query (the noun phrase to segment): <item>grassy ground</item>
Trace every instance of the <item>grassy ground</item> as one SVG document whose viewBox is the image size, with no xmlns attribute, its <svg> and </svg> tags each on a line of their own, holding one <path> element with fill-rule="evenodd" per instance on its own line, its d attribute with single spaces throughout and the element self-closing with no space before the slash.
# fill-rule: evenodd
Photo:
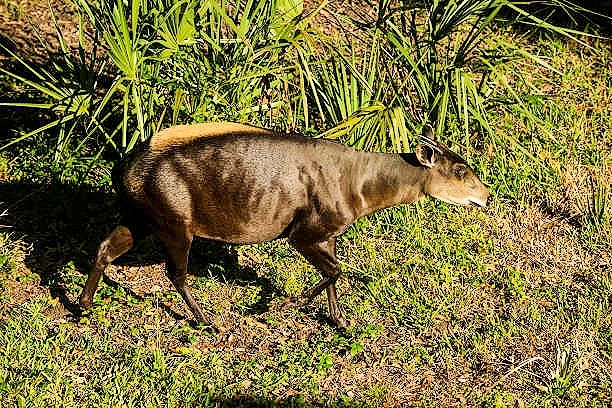
<svg viewBox="0 0 612 408">
<path fill-rule="evenodd" d="M 388 210 L 358 221 L 339 242 L 339 255 L 345 271 L 338 285 L 341 306 L 352 327 L 343 333 L 330 326 L 324 296 L 305 309 L 278 311 L 274 305 L 312 285 L 320 277 L 284 241 L 231 248 L 198 242 L 192 254 L 190 286 L 222 333 L 214 335 L 190 325 L 190 313 L 165 277 L 158 244 L 151 239 L 108 269 L 90 314 L 79 315 L 73 303 L 83 285 L 96 245 L 113 225 L 113 196 L 108 187 L 108 174 L 103 164 L 85 184 L 73 181 L 82 170 L 75 165 L 49 167 L 43 140 L 38 140 L 0 157 L 0 226 L 0 262 L 0 405 L 5 406 L 374 406 L 603 407 L 612 405 L 612 230 L 610 220 L 612 149 L 611 43 L 590 41 L 591 48 L 553 38 L 540 38 L 531 44 L 561 75 L 555 75 L 518 62 L 503 75 L 520 92 L 540 92 L 526 108 L 541 121 L 533 126 L 520 108 L 496 112 L 496 132 L 514 137 L 525 149 L 494 135 L 486 139 L 481 154 L 466 155 L 495 195 L 494 204 L 485 210 L 452 207 L 427 198 L 417 205 Z"/>
</svg>

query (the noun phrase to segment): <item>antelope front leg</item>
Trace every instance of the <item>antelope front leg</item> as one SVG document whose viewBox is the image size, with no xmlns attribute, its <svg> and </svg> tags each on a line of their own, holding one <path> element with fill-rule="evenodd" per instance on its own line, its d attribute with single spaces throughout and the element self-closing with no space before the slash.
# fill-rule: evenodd
<svg viewBox="0 0 612 408">
<path fill-rule="evenodd" d="M 341 269 L 335 254 L 335 250 L 336 238 L 330 238 L 329 240 L 316 243 L 305 243 L 291 239 L 291 244 L 312 264 L 316 267 L 323 276 L 323 279 L 313 287 L 302 294 L 298 299 L 293 302 L 299 306 L 303 306 L 309 303 L 326 288 L 327 294 L 330 317 L 335 324 L 341 328 L 347 328 L 348 324 L 342 315 L 338 304 L 335 283 L 340 275 Z"/>
</svg>

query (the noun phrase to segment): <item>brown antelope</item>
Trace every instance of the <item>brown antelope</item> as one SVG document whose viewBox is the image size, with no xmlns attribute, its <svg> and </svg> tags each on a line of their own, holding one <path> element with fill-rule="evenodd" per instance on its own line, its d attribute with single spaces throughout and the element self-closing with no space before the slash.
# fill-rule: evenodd
<svg viewBox="0 0 612 408">
<path fill-rule="evenodd" d="M 341 270 L 336 254 L 336 240 L 356 219 L 380 209 L 403 203 L 412 203 L 427 195 L 449 203 L 485 207 L 489 197 L 488 190 L 462 158 L 436 140 L 432 128 L 426 125 L 415 153 L 392 154 L 358 151 L 332 141 L 279 134 L 269 130 L 232 123 L 210 123 L 169 128 L 154 136 L 144 150 L 134 153 L 113 171 L 114 184 L 120 199 L 122 221 L 99 246 L 95 264 L 90 272 L 79 302 L 83 308 L 90 308 L 100 277 L 108 264 L 134 246 L 134 241 L 152 233 L 160 239 L 166 251 L 168 276 L 199 322 L 209 324 L 186 283 L 188 256 L 194 236 L 235 244 L 255 243 L 284 237 L 324 276 L 319 283 L 288 304 L 305 305 L 326 289 L 331 319 L 339 328 L 348 326 L 338 307 L 335 283 Z"/>
</svg>

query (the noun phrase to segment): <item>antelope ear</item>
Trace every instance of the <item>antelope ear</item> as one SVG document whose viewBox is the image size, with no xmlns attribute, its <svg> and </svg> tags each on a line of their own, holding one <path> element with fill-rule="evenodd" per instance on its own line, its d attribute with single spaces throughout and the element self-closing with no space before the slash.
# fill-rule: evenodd
<svg viewBox="0 0 612 408">
<path fill-rule="evenodd" d="M 433 141 L 437 140 L 433 129 L 431 125 L 427 124 L 425 124 L 422 129 L 422 136 Z"/>
<path fill-rule="evenodd" d="M 418 144 L 415 151 L 416 157 L 420 164 L 429 168 L 433 167 L 437 158 L 435 150 L 431 147 L 427 145 L 423 144 Z"/>
</svg>

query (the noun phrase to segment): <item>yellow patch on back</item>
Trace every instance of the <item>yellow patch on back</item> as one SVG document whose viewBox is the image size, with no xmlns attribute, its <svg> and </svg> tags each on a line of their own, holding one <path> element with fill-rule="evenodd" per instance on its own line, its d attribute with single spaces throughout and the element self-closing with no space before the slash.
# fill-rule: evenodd
<svg viewBox="0 0 612 408">
<path fill-rule="evenodd" d="M 208 123 L 185 125 L 179 125 L 164 129 L 153 136 L 150 141 L 150 150 L 159 152 L 174 146 L 178 146 L 200 138 L 205 138 L 231 134 L 272 135 L 273 131 L 248 125 L 229 122 L 212 122 Z"/>
</svg>

